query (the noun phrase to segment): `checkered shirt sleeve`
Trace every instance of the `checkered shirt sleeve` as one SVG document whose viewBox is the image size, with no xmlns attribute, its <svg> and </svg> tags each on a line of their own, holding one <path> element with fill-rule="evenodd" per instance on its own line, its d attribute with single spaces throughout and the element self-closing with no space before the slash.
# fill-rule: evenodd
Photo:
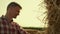
<svg viewBox="0 0 60 34">
<path fill-rule="evenodd" d="M 5 21 L 1 20 L 0 21 L 0 34 L 26 34 L 26 32 L 22 29 L 21 29 L 19 25 L 15 24 L 10 24 L 6 22 L 8 21 L 4 20 Z"/>
</svg>

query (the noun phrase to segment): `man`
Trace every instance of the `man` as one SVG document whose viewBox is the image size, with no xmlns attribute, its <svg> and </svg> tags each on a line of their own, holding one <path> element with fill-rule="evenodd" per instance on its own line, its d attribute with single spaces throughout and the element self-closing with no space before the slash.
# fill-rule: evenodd
<svg viewBox="0 0 60 34">
<path fill-rule="evenodd" d="M 7 12 L 5 16 L 0 17 L 0 34 L 25 34 L 27 33 L 23 30 L 21 28 L 17 23 L 13 22 L 13 18 L 16 18 L 19 14 L 19 13 L 22 8 L 20 5 L 15 2 L 11 2 L 7 7 Z"/>
</svg>

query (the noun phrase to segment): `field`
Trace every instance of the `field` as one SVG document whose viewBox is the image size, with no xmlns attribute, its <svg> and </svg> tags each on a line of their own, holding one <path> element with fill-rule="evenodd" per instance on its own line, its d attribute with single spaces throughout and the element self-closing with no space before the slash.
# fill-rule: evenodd
<svg viewBox="0 0 60 34">
<path fill-rule="evenodd" d="M 45 30 L 44 32 L 45 28 L 41 28 L 31 27 L 23 27 L 25 31 L 26 31 L 30 34 L 44 34 L 45 32 Z"/>
</svg>

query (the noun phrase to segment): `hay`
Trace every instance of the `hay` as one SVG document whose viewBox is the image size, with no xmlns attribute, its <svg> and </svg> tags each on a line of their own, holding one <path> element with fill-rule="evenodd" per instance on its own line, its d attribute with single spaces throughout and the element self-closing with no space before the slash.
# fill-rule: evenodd
<svg viewBox="0 0 60 34">
<path fill-rule="evenodd" d="M 60 0 L 44 0 L 44 2 L 45 2 L 47 6 L 46 7 L 48 11 L 47 12 L 48 25 L 47 34 L 60 34 Z"/>
</svg>

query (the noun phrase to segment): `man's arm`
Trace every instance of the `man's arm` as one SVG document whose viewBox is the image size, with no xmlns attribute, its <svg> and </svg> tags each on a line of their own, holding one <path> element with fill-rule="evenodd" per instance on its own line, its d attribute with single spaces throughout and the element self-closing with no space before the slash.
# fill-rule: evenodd
<svg viewBox="0 0 60 34">
<path fill-rule="evenodd" d="M 20 34 L 31 34 L 26 31 L 21 27 L 19 29 L 21 30 L 18 30 L 22 33 Z"/>
<path fill-rule="evenodd" d="M 16 26 L 18 31 L 17 30 L 18 34 L 30 34 L 24 30 L 20 25 L 15 22 L 11 23 L 14 24 Z"/>
</svg>

